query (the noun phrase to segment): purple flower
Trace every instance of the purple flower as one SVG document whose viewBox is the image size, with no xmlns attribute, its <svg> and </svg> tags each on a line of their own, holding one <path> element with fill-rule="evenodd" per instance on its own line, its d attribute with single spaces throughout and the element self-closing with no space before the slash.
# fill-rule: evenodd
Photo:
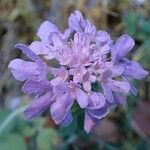
<svg viewBox="0 0 150 150">
<path fill-rule="evenodd" d="M 61 125 L 66 126 L 71 123 L 72 119 L 71 110 L 70 110 L 75 100 L 78 102 L 81 108 L 85 108 L 88 104 L 88 95 L 82 90 L 81 90 L 79 85 L 72 83 L 67 82 L 65 83 L 60 84 L 56 86 L 55 85 L 54 92 L 55 100 L 52 104 L 50 108 L 51 116 L 53 120 L 54 120 L 56 124 L 63 124 Z"/>
<path fill-rule="evenodd" d="M 36 96 L 31 104 L 27 108 L 24 113 L 25 117 L 29 119 L 41 114 L 45 110 L 49 109 L 52 118 L 56 124 L 59 124 L 65 127 L 69 125 L 73 120 L 72 111 L 72 107 L 76 101 L 79 104 L 80 108 L 85 110 L 84 129 L 88 134 L 108 113 L 111 105 L 125 105 L 125 98 L 129 91 L 136 95 L 136 90 L 132 84 L 128 81 L 133 78 L 140 80 L 148 75 L 148 72 L 141 67 L 140 64 L 127 58 L 127 54 L 130 52 L 134 45 L 134 41 L 129 35 L 122 35 L 114 44 L 109 33 L 105 31 L 99 30 L 88 20 L 85 20 L 80 11 L 76 11 L 69 16 L 68 23 L 69 27 L 62 33 L 59 30 L 56 25 L 48 21 L 43 22 L 38 30 L 37 35 L 40 39 L 39 41 L 34 41 L 28 46 L 21 44 L 16 45 L 31 61 L 25 61 L 21 59 L 15 59 L 10 62 L 9 67 L 13 75 L 17 80 L 25 82 L 22 88 L 22 91 L 28 94 L 34 94 Z M 52 61 L 57 61 L 57 68 L 50 64 Z M 97 89 L 93 88 L 96 83 L 102 88 Z M 53 79 L 49 78 L 50 75 Z"/>
<path fill-rule="evenodd" d="M 126 81 L 118 81 L 113 79 L 114 77 L 118 77 L 122 74 L 124 70 L 123 66 L 114 66 L 108 70 L 106 70 L 103 74 L 101 79 L 103 91 L 107 101 L 112 104 L 117 103 L 119 102 L 117 100 L 116 102 L 116 97 L 119 97 L 116 95 L 122 95 L 123 98 L 126 95 L 130 89 L 130 86 L 128 82 Z M 124 104 L 124 99 L 122 99 L 124 98 L 120 99 L 119 104 Z M 114 97 L 115 95 L 115 99 Z"/>
<path fill-rule="evenodd" d="M 77 66 L 73 69 L 70 69 L 69 72 L 70 75 L 73 75 L 73 82 L 76 83 L 82 83 L 83 77 L 86 73 L 87 71 L 85 67 L 83 66 Z"/>
<path fill-rule="evenodd" d="M 68 21 L 69 27 L 77 32 L 82 32 L 85 27 L 85 20 L 84 20 L 82 15 L 81 12 L 77 11 L 73 12 L 75 13 L 72 13 L 68 19 Z"/>
<path fill-rule="evenodd" d="M 134 47 L 135 43 L 133 39 L 128 35 L 125 34 L 121 36 L 116 42 L 112 48 L 112 62 L 115 64 L 123 64 L 124 66 L 124 71 L 122 75 L 123 76 L 126 78 L 131 77 L 139 80 L 147 76 L 148 74 L 148 72 L 141 67 L 140 64 L 134 61 L 129 60 L 126 56 L 131 50 Z M 131 87 L 131 91 L 134 95 L 135 94 L 137 93 L 133 91 L 134 88 L 131 84 L 130 89 Z"/>
<path fill-rule="evenodd" d="M 87 107 L 86 108 L 85 118 L 84 123 L 84 128 L 87 133 L 88 133 L 96 126 L 100 119 L 101 119 L 107 115 L 109 110 L 107 104 L 106 100 L 103 94 L 98 92 L 99 93 L 94 92 L 90 94 L 89 99 L 89 103 Z"/>
<path fill-rule="evenodd" d="M 68 71 L 63 67 L 59 68 L 51 68 L 51 73 L 56 77 L 50 81 L 51 85 L 55 86 L 60 84 L 66 81 L 68 77 Z"/>
<path fill-rule="evenodd" d="M 25 53 L 27 57 L 28 57 L 33 61 L 25 61 L 20 59 L 16 59 L 12 60 L 9 64 L 9 68 L 11 69 L 13 75 L 17 80 L 22 81 L 26 81 L 23 86 L 22 88 L 23 92 L 28 93 L 26 94 L 37 93 L 41 93 L 50 86 L 50 84 L 46 77 L 46 65 L 43 60 L 34 53 L 26 46 L 22 44 L 19 44 L 15 47 L 21 49 L 23 53 Z"/>
<path fill-rule="evenodd" d="M 141 67 L 139 63 L 132 61 L 126 58 L 125 56 L 130 52 L 134 45 L 135 44 L 133 39 L 128 35 L 122 35 L 116 42 L 113 48 L 114 49 L 112 55 L 112 60 L 117 63 L 117 62 L 119 63 L 120 62 L 124 64 L 124 71 L 123 75 L 128 77 L 132 77 L 136 79 L 141 79 L 147 76 L 148 74 L 148 72 Z"/>
</svg>

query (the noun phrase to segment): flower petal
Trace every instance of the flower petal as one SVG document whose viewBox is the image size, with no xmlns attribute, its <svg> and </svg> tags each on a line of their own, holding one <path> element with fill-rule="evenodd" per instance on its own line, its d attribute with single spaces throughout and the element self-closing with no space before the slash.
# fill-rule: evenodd
<svg viewBox="0 0 150 150">
<path fill-rule="evenodd" d="M 82 90 L 78 88 L 76 90 L 75 96 L 76 94 L 76 99 L 79 104 L 81 108 L 85 108 L 88 104 L 89 100 L 88 95 Z"/>
<path fill-rule="evenodd" d="M 47 45 L 40 41 L 35 41 L 31 43 L 29 47 L 35 54 L 40 55 L 47 55 L 49 52 L 49 48 L 46 46 Z"/>
<path fill-rule="evenodd" d="M 49 107 L 51 106 L 49 105 L 53 102 L 52 93 L 50 92 L 46 93 L 45 95 L 39 96 L 40 97 L 34 99 L 32 103 L 28 106 L 24 112 L 24 114 L 25 118 L 30 119 L 38 115 L 44 111 Z"/>
<path fill-rule="evenodd" d="M 103 91 L 107 101 L 110 103 L 113 103 L 114 101 L 113 93 L 112 92 L 108 86 L 107 84 L 102 84 Z"/>
<path fill-rule="evenodd" d="M 95 93 L 97 92 L 94 92 L 90 95 L 89 100 L 89 105 L 86 107 L 89 109 L 98 109 L 102 107 L 106 104 L 106 101 L 104 95 L 99 92 Z"/>
<path fill-rule="evenodd" d="M 48 21 L 44 21 L 39 28 L 37 33 L 37 37 L 38 35 L 42 41 L 46 43 L 50 43 L 49 37 L 52 32 L 59 32 L 57 27 L 52 23 Z"/>
<path fill-rule="evenodd" d="M 38 67 L 36 63 L 22 60 L 20 59 L 15 59 L 10 62 L 8 67 L 10 68 L 13 75 L 17 80 L 24 81 L 27 79 L 32 77 L 33 76 L 37 75 L 38 73 L 37 69 Z"/>
<path fill-rule="evenodd" d="M 16 44 L 15 47 L 19 49 L 25 54 L 26 54 L 26 56 L 35 62 L 40 66 L 42 67 L 44 63 L 42 59 L 38 56 L 30 49 L 28 49 L 30 48 L 23 44 Z"/>
<path fill-rule="evenodd" d="M 119 60 L 126 56 L 134 46 L 135 44 L 134 40 L 128 35 L 124 34 L 116 41 L 115 45 L 115 49 L 117 58 Z"/>
<path fill-rule="evenodd" d="M 110 79 L 109 80 L 108 84 L 107 84 L 110 89 L 115 92 L 122 92 L 126 94 L 127 94 L 130 89 L 130 86 L 128 82 L 124 81 L 118 81 Z"/>
<path fill-rule="evenodd" d="M 91 82 L 86 81 L 86 82 L 83 83 L 83 87 L 85 91 L 90 91 L 91 89 Z"/>
<path fill-rule="evenodd" d="M 28 79 L 24 84 L 22 88 L 22 90 L 23 92 L 28 94 L 37 93 L 41 93 L 47 89 L 49 88 L 50 90 L 50 86 L 51 87 L 49 82 L 45 80 L 43 81 L 36 81 L 33 79 Z"/>
<path fill-rule="evenodd" d="M 96 42 L 99 42 L 97 43 L 102 42 L 100 43 L 105 42 L 109 42 L 110 43 L 112 41 L 110 37 L 110 33 L 109 35 L 106 31 L 99 30 L 97 33 L 96 38 Z"/>
<path fill-rule="evenodd" d="M 109 112 L 109 108 L 107 107 L 102 107 L 104 108 L 96 109 L 89 109 L 87 110 L 90 116 L 92 116 L 94 118 L 101 119 L 105 117 Z"/>
<path fill-rule="evenodd" d="M 126 65 L 125 64 L 125 69 L 123 73 L 123 75 L 127 76 L 128 77 L 132 77 L 139 80 L 147 76 L 148 74 L 148 72 L 142 68 L 140 64 L 136 62 L 132 61 L 129 61 L 129 59 Z"/>
<path fill-rule="evenodd" d="M 70 85 L 66 82 L 64 83 L 62 83 L 54 87 L 53 89 L 55 96 L 59 97 L 63 96 L 67 91 L 68 93 L 68 85 Z"/>
<path fill-rule="evenodd" d="M 61 97 L 58 99 L 57 97 L 57 100 L 51 105 L 50 110 L 52 119 L 54 120 L 56 124 L 59 124 L 60 123 L 65 119 L 68 112 L 73 104 L 74 100 L 73 102 L 73 98 L 72 100 L 69 95 L 67 93 L 65 94 Z"/>
<path fill-rule="evenodd" d="M 122 105 L 124 106 L 126 103 L 125 95 L 124 95 L 121 93 L 114 93 L 114 98 L 117 104 Z"/>
<path fill-rule="evenodd" d="M 61 123 L 62 126 L 65 127 L 66 127 L 72 122 L 73 118 L 70 110 L 69 110 L 65 118 Z"/>
<path fill-rule="evenodd" d="M 72 13 L 68 19 L 68 21 L 69 27 L 70 27 L 76 31 L 82 31 L 84 26 L 85 26 L 85 22 L 81 13 L 82 12 L 76 11 L 73 13 Z"/>
<path fill-rule="evenodd" d="M 88 133 L 97 125 L 98 121 L 98 119 L 93 118 L 90 116 L 89 115 L 86 111 L 85 115 L 84 124 L 84 130 Z"/>
</svg>

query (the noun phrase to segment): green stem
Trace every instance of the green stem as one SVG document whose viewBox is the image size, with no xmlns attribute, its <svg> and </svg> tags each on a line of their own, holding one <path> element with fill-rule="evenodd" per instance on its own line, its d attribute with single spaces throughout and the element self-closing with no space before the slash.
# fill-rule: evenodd
<svg viewBox="0 0 150 150">
<path fill-rule="evenodd" d="M 1 135 L 3 131 L 7 126 L 15 117 L 16 116 L 24 111 L 27 106 L 22 106 L 24 107 L 21 107 L 17 109 L 8 115 L 8 116 L 0 125 L 0 135 Z"/>
</svg>

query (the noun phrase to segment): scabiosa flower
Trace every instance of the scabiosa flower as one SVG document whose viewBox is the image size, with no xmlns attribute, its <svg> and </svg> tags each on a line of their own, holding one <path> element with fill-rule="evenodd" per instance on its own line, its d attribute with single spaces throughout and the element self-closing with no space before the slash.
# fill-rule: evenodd
<svg viewBox="0 0 150 150">
<path fill-rule="evenodd" d="M 25 117 L 29 119 L 38 115 L 47 109 L 50 109 L 51 116 L 55 123 L 66 127 L 72 122 L 73 118 L 71 109 L 75 102 L 79 103 L 80 108 L 85 110 L 84 129 L 88 134 L 97 124 L 104 117 L 109 113 L 109 108 L 113 105 L 123 105 L 125 102 L 125 98 L 129 91 L 136 95 L 136 90 L 129 81 L 130 78 L 134 78 L 139 80 L 147 76 L 148 72 L 141 67 L 140 64 L 127 58 L 127 54 L 130 52 L 134 45 L 134 40 L 128 35 L 123 35 L 114 43 L 109 34 L 105 31 L 97 30 L 95 26 L 88 20 L 85 20 L 80 11 L 76 11 L 71 14 L 68 20 L 69 28 L 64 31 L 64 33 L 60 32 L 58 28 L 52 23 L 48 21 L 43 22 L 38 30 L 37 35 L 40 39 L 40 41 L 34 41 L 28 46 L 21 44 L 17 44 L 16 48 L 22 50 L 31 61 L 26 61 L 19 59 L 15 59 L 10 62 L 9 67 L 13 75 L 17 80 L 25 82 L 22 88 L 22 92 L 29 94 L 36 94 L 36 96 L 32 103 L 27 108 L 24 113 Z M 51 66 L 51 60 L 55 60 L 60 65 L 56 67 Z M 98 84 L 100 88 L 96 90 L 93 88 L 94 84 Z M 53 78 L 51 79 L 47 78 L 50 74 Z"/>
</svg>

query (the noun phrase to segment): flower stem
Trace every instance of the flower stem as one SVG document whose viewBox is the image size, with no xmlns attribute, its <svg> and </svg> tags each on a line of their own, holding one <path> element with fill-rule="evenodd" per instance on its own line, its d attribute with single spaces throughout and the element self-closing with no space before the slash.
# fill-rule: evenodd
<svg viewBox="0 0 150 150">
<path fill-rule="evenodd" d="M 8 116 L 0 125 L 0 135 L 1 135 L 3 131 L 7 126 L 15 117 L 16 116 L 24 111 L 27 106 L 22 106 L 24 107 L 21 107 L 17 109 L 8 115 Z"/>
</svg>

